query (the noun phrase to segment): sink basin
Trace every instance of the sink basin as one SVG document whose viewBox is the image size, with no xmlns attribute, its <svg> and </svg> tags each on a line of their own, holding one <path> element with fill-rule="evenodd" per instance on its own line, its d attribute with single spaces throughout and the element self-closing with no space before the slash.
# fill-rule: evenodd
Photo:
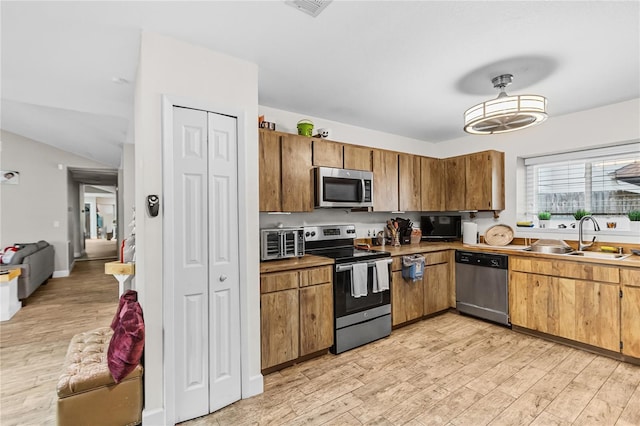
<svg viewBox="0 0 640 426">
<path fill-rule="evenodd" d="M 565 255 L 570 256 L 575 256 L 580 257 L 597 259 L 616 260 L 620 260 L 625 259 L 632 254 L 626 254 L 610 253 L 602 252 L 580 251 L 574 251 Z"/>
</svg>

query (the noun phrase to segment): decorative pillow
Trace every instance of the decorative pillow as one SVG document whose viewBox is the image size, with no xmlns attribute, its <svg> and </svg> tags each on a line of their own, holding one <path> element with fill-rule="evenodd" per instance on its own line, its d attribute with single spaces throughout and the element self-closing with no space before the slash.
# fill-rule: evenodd
<svg viewBox="0 0 640 426">
<path fill-rule="evenodd" d="M 133 296 L 137 299 L 137 293 L 133 291 L 134 295 L 128 294 L 133 290 L 130 290 L 121 297 L 121 301 L 124 299 L 120 312 L 119 319 L 114 329 L 114 333 L 110 342 L 107 355 L 108 367 L 115 382 L 118 383 L 134 370 L 141 360 L 142 354 L 144 347 L 145 329 L 142 310 L 138 302 L 134 300 L 126 300 Z"/>
<path fill-rule="evenodd" d="M 129 302 L 137 302 L 137 292 L 133 290 L 127 290 L 120 298 L 118 307 L 115 315 L 110 326 L 112 330 L 116 331 L 115 330 L 117 326 L 120 321 L 120 319 L 124 305 Z"/>
</svg>

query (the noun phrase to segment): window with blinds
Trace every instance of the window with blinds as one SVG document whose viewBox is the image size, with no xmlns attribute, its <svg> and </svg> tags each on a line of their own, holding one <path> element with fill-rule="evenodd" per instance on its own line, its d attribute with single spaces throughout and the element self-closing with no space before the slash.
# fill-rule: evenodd
<svg viewBox="0 0 640 426">
<path fill-rule="evenodd" d="M 542 211 L 548 211 L 557 216 L 573 215 L 578 209 L 583 209 L 597 215 L 625 215 L 632 210 L 640 210 L 640 142 L 563 154 L 525 158 L 527 205 L 527 214 L 535 214 Z"/>
</svg>

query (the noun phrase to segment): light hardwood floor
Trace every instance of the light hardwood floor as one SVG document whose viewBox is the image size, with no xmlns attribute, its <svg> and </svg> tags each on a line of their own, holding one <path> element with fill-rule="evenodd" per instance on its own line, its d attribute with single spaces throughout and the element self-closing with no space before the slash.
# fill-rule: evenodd
<svg viewBox="0 0 640 426">
<path fill-rule="evenodd" d="M 118 283 L 112 276 L 104 274 L 104 261 L 77 262 L 70 277 L 50 279 L 46 285 L 41 286 L 23 302 L 23 307 L 11 320 L 0 323 L 0 425 L 56 425 L 56 386 L 70 339 L 75 334 L 95 328 L 109 325 L 117 308 L 118 300 Z"/>
<path fill-rule="evenodd" d="M 265 394 L 238 402 L 213 414 L 184 423 L 188 426 L 270 424 L 303 425 L 403 425 L 640 425 L 640 367 L 517 333 L 505 328 L 452 313 L 448 313 L 394 331 L 391 337 L 339 355 L 328 355 L 265 376 Z"/>
<path fill-rule="evenodd" d="M 408 424 L 413 425 L 449 424 L 454 425 L 640 425 L 640 367 L 517 333 L 502 327 L 449 313 L 394 331 L 390 337 L 336 356 L 329 354 L 266 376 L 264 394 L 238 402 L 211 415 L 183 423 L 188 426 L 265 424 L 390 425 Z M 78 262 L 70 277 L 54 279 L 36 291 L 12 320 L 0 323 L 0 425 L 54 425 L 56 416 L 56 384 L 69 340 L 74 334 L 110 323 L 117 306 L 118 285 L 114 278 L 104 274 L 104 261 Z"/>
</svg>

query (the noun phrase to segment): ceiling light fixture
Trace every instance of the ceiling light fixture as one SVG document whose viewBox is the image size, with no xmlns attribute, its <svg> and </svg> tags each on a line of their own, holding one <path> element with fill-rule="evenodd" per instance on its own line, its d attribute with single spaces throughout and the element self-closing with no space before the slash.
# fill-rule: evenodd
<svg viewBox="0 0 640 426">
<path fill-rule="evenodd" d="M 513 74 L 504 74 L 491 79 L 494 87 L 501 91 L 496 99 L 484 102 L 469 108 L 464 114 L 464 131 L 473 134 L 498 134 L 522 129 L 542 123 L 547 117 L 546 109 L 547 100 L 544 96 L 536 95 L 524 95 L 508 96 L 504 88 L 513 82 Z"/>
</svg>

